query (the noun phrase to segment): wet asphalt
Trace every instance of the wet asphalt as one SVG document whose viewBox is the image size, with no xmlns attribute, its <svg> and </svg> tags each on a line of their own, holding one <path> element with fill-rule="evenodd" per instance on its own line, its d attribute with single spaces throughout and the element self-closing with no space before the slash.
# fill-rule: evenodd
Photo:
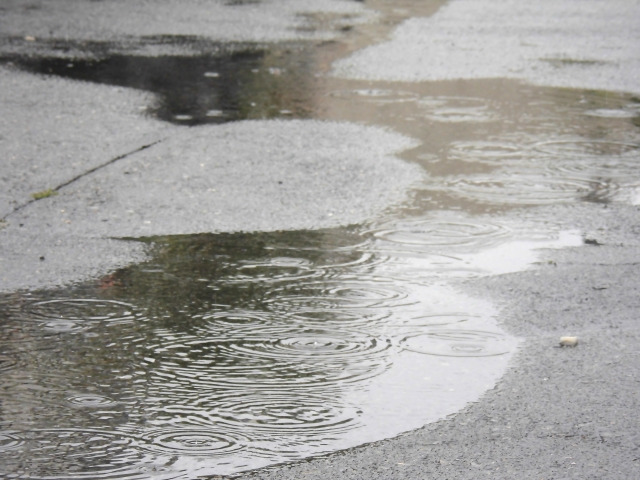
<svg viewBox="0 0 640 480">
<path fill-rule="evenodd" d="M 396 155 L 413 145 L 411 138 L 374 126 L 287 119 L 297 102 L 282 103 L 270 123 L 248 115 L 238 122 L 217 125 L 224 109 L 202 110 L 211 123 L 192 127 L 189 118 L 170 106 L 157 104 L 158 93 L 117 83 L 99 84 L 30 73 L 27 59 L 60 58 L 73 70 L 78 59 L 95 60 L 105 53 L 152 57 L 195 55 L 214 46 L 232 52 L 267 42 L 315 42 L 345 42 L 343 58 L 328 70 L 338 77 L 404 81 L 436 81 L 458 78 L 511 78 L 536 84 L 640 94 L 638 40 L 639 2 L 547 1 L 526 7 L 515 1 L 501 2 L 455 0 L 426 2 L 433 16 L 413 18 L 394 31 L 385 42 L 359 50 L 378 29 L 367 27 L 381 18 L 373 5 L 397 22 L 419 10 L 408 1 L 391 8 L 383 2 L 197 2 L 187 10 L 179 3 L 69 2 L 3 2 L 0 20 L 0 82 L 2 173 L 0 177 L 0 291 L 56 286 L 90 278 L 146 257 L 140 244 L 117 238 L 212 231 L 307 229 L 361 222 L 402 201 L 422 172 Z M 399 437 L 312 460 L 244 474 L 241 478 L 290 479 L 517 479 L 640 479 L 640 384 L 638 272 L 640 218 L 634 202 L 596 203 L 536 207 L 520 214 L 551 222 L 561 219 L 568 228 L 579 228 L 588 241 L 580 247 L 546 251 L 532 270 L 457 283 L 459 288 L 492 300 L 500 307 L 500 319 L 506 329 L 524 341 L 507 373 L 492 390 L 457 414 Z M 265 69 L 265 77 L 277 82 L 284 71 L 274 59 L 248 69 Z M 226 160 L 226 169 L 213 170 L 197 161 L 203 157 Z M 557 341 L 564 335 L 579 336 L 578 346 L 560 348 Z M 176 171 L 171 160 L 185 157 L 184 169 Z M 215 81 L 222 68 L 200 72 Z M 306 162 L 295 162 L 299 151 L 310 152 Z M 308 181 L 321 166 L 324 173 L 315 181 Z M 43 199 L 34 200 L 33 194 L 50 191 Z M 265 162 L 277 162 L 278 168 L 264 168 Z M 215 150 L 206 140 L 216 138 Z"/>
</svg>

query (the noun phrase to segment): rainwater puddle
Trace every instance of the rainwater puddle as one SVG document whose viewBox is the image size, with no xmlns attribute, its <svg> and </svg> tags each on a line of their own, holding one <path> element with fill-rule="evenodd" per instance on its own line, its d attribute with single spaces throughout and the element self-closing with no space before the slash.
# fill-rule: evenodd
<svg viewBox="0 0 640 480">
<path fill-rule="evenodd" d="M 554 238 L 519 241 L 524 232 L 495 220 L 442 212 L 363 228 L 247 234 L 211 234 L 153 238 L 154 260 L 106 275 L 99 282 L 63 290 L 9 294 L 1 299 L 0 345 L 2 349 L 3 419 L 0 425 L 0 450 L 5 468 L 19 478 L 191 478 L 234 473 L 356 446 L 411 430 L 455 412 L 493 386 L 503 373 L 519 341 L 499 328 L 494 308 L 488 301 L 463 294 L 449 284 L 452 277 L 476 278 L 526 267 L 538 248 L 557 248 L 582 243 L 573 231 Z"/>
<path fill-rule="evenodd" d="M 429 266 L 431 258 L 486 250 L 516 236 L 510 228 L 455 215 L 455 222 L 429 218 L 366 229 L 359 228 L 263 234 L 218 234 L 154 238 L 154 260 L 104 276 L 99 283 L 55 291 L 13 294 L 3 297 L 0 341 L 3 351 L 3 417 L 0 443 L 4 466 L 19 478 L 175 478 L 227 474 L 344 449 L 411 430 L 455 412 L 495 385 L 518 342 L 499 328 L 493 306 L 485 300 L 469 297 L 449 285 L 439 263 Z M 462 255 L 455 269 L 473 276 L 492 275 L 491 268 L 470 267 Z M 411 258 L 420 263 L 420 276 L 407 269 Z M 556 245 L 540 240 L 539 248 Z"/>
<path fill-rule="evenodd" d="M 360 82 L 330 79 L 323 113 L 326 118 L 386 124 L 398 131 L 421 141 L 422 146 L 402 154 L 406 159 L 421 164 L 430 176 L 416 195 L 412 207 L 418 211 L 459 209 L 468 212 L 504 212 L 514 208 L 581 202 L 601 203 L 628 202 L 637 196 L 638 184 L 637 166 L 640 159 L 639 103 L 637 98 L 627 95 L 534 87 L 502 80 L 411 83 L 375 82 L 376 88 L 363 89 Z"/>
<path fill-rule="evenodd" d="M 9 57 L 0 59 L 1 63 L 12 63 L 29 72 L 57 76 L 70 79 L 144 90 L 155 95 L 155 102 L 147 107 L 145 113 L 175 124 L 189 126 L 205 124 L 216 124 L 245 119 L 284 118 L 305 118 L 309 116 L 310 95 L 314 90 L 314 78 L 310 74 L 308 47 L 298 45 L 269 49 L 252 44 L 229 44 L 209 44 L 205 54 L 178 56 L 151 56 L 114 54 L 103 57 L 71 59 L 52 57 Z"/>
</svg>

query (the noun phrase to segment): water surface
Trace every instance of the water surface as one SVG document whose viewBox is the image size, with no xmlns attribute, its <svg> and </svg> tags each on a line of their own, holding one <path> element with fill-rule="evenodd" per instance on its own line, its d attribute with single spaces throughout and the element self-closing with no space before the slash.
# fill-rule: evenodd
<svg viewBox="0 0 640 480">
<path fill-rule="evenodd" d="M 464 295 L 425 270 L 421 279 L 405 269 L 407 251 L 399 258 L 385 248 L 391 243 L 406 245 L 391 238 L 388 229 L 363 234 L 356 228 L 322 231 L 182 236 L 153 239 L 155 252 L 153 261 L 115 272 L 95 283 L 56 291 L 13 294 L 2 298 L 3 419 L 1 452 L 10 471 L 22 478 L 147 478 L 176 478 L 225 474 L 329 452 L 401 433 L 456 411 L 496 383 L 518 341 L 498 328 L 491 303 Z M 476 244 L 491 243 L 489 235 L 479 231 Z M 458 233 L 440 229 L 454 243 Z"/>
</svg>

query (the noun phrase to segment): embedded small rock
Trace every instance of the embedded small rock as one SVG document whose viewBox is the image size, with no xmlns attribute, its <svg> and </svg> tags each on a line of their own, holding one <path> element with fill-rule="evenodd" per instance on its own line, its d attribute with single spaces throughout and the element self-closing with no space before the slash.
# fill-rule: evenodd
<svg viewBox="0 0 640 480">
<path fill-rule="evenodd" d="M 560 346 L 563 347 L 573 347 L 577 346 L 578 342 L 578 337 L 574 336 L 563 336 L 561 337 L 560 338 Z"/>
</svg>

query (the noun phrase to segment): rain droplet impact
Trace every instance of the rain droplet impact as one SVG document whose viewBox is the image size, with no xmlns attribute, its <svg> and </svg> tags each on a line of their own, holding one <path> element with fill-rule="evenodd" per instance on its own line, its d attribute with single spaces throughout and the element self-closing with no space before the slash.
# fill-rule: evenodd
<svg viewBox="0 0 640 480">
<path fill-rule="evenodd" d="M 445 96 L 439 96 L 437 97 L 425 97 L 419 100 L 419 105 L 425 112 L 425 118 L 429 120 L 448 123 L 473 122 L 485 122 L 495 120 L 495 115 L 487 101 L 481 98 Z"/>
<path fill-rule="evenodd" d="M 70 403 L 69 404 L 75 407 L 82 408 L 98 408 L 112 406 L 117 404 L 113 401 L 103 396 L 95 394 L 79 394 L 70 397 L 66 400 Z"/>
<path fill-rule="evenodd" d="M 491 164 L 499 164 L 508 159 L 517 159 L 522 157 L 524 153 L 522 145 L 513 143 L 493 141 L 484 141 L 468 142 L 459 141 L 450 145 L 447 151 L 448 158 L 469 162 L 470 161 L 478 161 Z"/>
<path fill-rule="evenodd" d="M 484 331 L 443 329 L 406 338 L 402 342 L 402 346 L 408 351 L 430 355 L 460 357 L 477 357 L 503 355 L 513 349 L 513 341 L 502 333 Z"/>
<path fill-rule="evenodd" d="M 10 445 L 10 449 L 7 453 L 13 456 L 11 464 L 17 466 L 7 478 L 52 479 L 89 479 L 93 478 L 116 479 L 143 479 L 140 466 L 131 462 L 133 457 L 132 439 L 126 435 L 97 429 L 75 429 L 53 428 L 27 431 L 19 434 L 0 434 L 0 442 L 4 441 Z M 55 462 L 47 463 L 46 468 L 39 467 L 37 460 L 44 457 L 55 458 Z M 4 450 L 0 446 L 0 454 Z"/>
<path fill-rule="evenodd" d="M 422 218 L 363 229 L 359 235 L 338 230 L 165 238 L 157 239 L 154 260 L 119 272 L 119 283 L 132 285 L 120 299 L 74 298 L 71 292 L 53 299 L 30 294 L 27 301 L 16 301 L 9 319 L 16 325 L 28 326 L 28 336 L 44 335 L 50 322 L 74 322 L 93 326 L 81 335 L 55 335 L 55 342 L 40 340 L 26 349 L 40 368 L 28 385 L 12 382 L 9 389 L 19 391 L 23 401 L 6 401 L 7 409 L 19 409 L 22 404 L 39 413 L 24 425 L 29 428 L 28 450 L 46 458 L 47 469 L 58 472 L 51 464 L 70 437 L 74 439 L 69 459 L 85 457 L 104 467 L 105 476 L 159 467 L 159 474 L 193 475 L 228 474 L 359 445 L 363 440 L 395 435 L 457 410 L 503 372 L 504 362 L 492 362 L 485 352 L 466 352 L 465 358 L 483 358 L 483 375 L 472 378 L 450 374 L 450 370 L 432 361 L 433 355 L 415 355 L 413 342 L 422 335 L 438 343 L 437 329 L 456 328 L 461 332 L 479 331 L 481 326 L 494 326 L 493 311 L 489 303 L 471 298 L 449 287 L 404 277 L 405 262 L 422 256 L 420 248 L 396 257 L 380 246 L 390 244 L 444 248 L 448 238 L 459 238 L 459 249 L 468 244 L 480 249 L 511 233 L 497 224 L 470 224 L 441 217 L 433 224 Z M 454 388 L 443 388 L 436 400 L 432 385 L 422 382 L 426 370 L 444 386 L 465 382 L 464 395 Z M 68 429 L 36 428 L 51 421 L 68 423 Z M 425 411 L 415 399 L 427 396 L 437 402 Z M 97 385 L 87 388 L 74 372 L 79 369 Z M 379 413 L 390 408 L 404 414 L 400 417 Z M 88 467 L 74 477 L 98 471 Z M 515 340 L 502 353 L 508 354 L 515 349 Z"/>
<path fill-rule="evenodd" d="M 618 185 L 606 179 L 570 177 L 557 177 L 551 170 L 547 173 L 541 175 L 537 173 L 527 174 L 520 172 L 516 174 L 507 170 L 501 170 L 489 176 L 478 175 L 468 178 L 460 178 L 452 179 L 446 182 L 446 188 L 448 192 L 478 202 L 496 205 L 542 205 L 574 202 L 580 200 L 587 200 L 604 203 L 613 197 L 618 189 Z"/>
<path fill-rule="evenodd" d="M 380 240 L 380 249 L 388 249 L 386 248 L 414 251 L 426 251 L 436 248 L 451 250 L 458 248 L 475 249 L 497 245 L 502 242 L 509 239 L 512 231 L 506 226 L 496 222 L 492 223 L 469 219 L 449 220 L 434 218 L 395 222 L 392 228 L 383 228 L 373 232 L 375 238 Z"/>
<path fill-rule="evenodd" d="M 0 431 L 0 453 L 3 453 L 12 450 L 20 448 L 25 442 L 23 438 L 19 434 L 15 432 L 5 431 Z"/>
<path fill-rule="evenodd" d="M 56 299 L 31 302 L 23 306 L 23 315 L 26 320 L 38 322 L 48 330 L 54 332 L 63 332 L 86 329 L 96 323 L 101 322 L 112 324 L 127 323 L 141 318 L 141 314 L 131 305 L 127 303 L 113 300 L 87 299 L 62 298 Z"/>
<path fill-rule="evenodd" d="M 270 434 L 277 435 L 286 432 L 289 436 L 298 435 L 319 438 L 331 434 L 335 435 L 349 431 L 359 426 L 358 416 L 362 412 L 356 407 L 333 402 L 331 398 L 316 396 L 304 392 L 281 393 L 270 393 L 266 395 L 259 395 L 247 392 L 246 394 L 231 395 L 220 398 L 217 413 L 221 421 L 245 432 L 252 432 L 251 437 L 263 437 L 263 449 L 265 442 L 272 441 L 274 445 L 278 442 L 263 436 Z"/>
<path fill-rule="evenodd" d="M 575 140 L 562 140 L 540 143 L 534 147 L 537 151 L 556 156 L 564 161 L 574 157 L 582 159 L 590 157 L 607 155 L 608 156 L 623 156 L 629 154 L 634 154 L 636 160 L 640 154 L 640 145 L 632 143 L 622 142 L 600 141 L 577 139 Z"/>
<path fill-rule="evenodd" d="M 638 140 L 636 103 L 628 98 L 493 82 L 406 84 L 351 82 L 322 78 L 327 90 L 312 96 L 319 105 L 299 106 L 296 100 L 272 95 L 271 86 L 232 106 L 208 99 L 193 112 L 182 104 L 164 111 L 165 118 L 184 124 L 278 115 L 314 115 L 315 108 L 346 121 L 395 122 L 390 127 L 421 140 L 422 145 L 401 154 L 421 164 L 427 173 L 406 205 L 393 206 L 370 224 L 320 230 L 174 236 L 147 239 L 152 259 L 111 273 L 108 281 L 44 292 L 20 292 L 0 298 L 0 355 L 2 417 L 7 429 L 0 434 L 1 459 L 15 478 L 69 478 L 179 479 L 225 475 L 319 455 L 398 435 L 455 412 L 484 393 L 501 376 L 519 341 L 498 327 L 494 305 L 456 289 L 457 281 L 522 270 L 537 262 L 537 249 L 582 245 L 582 234 L 526 224 L 518 216 L 502 213 L 515 206 L 618 201 L 620 190 L 637 189 Z M 268 87 L 294 70 L 262 63 L 263 54 L 252 56 L 247 74 L 269 77 Z M 199 81 L 216 86 L 233 71 L 216 61 L 196 70 Z"/>
<path fill-rule="evenodd" d="M 152 430 L 144 433 L 140 438 L 141 442 L 140 446 L 151 451 L 173 455 L 203 456 L 207 457 L 216 456 L 224 456 L 243 449 L 244 445 L 242 441 L 225 432 L 220 432 L 213 426 L 208 428 L 194 426 L 190 427 L 172 427 Z"/>
<path fill-rule="evenodd" d="M 474 170 L 463 173 L 446 171 L 429 189 L 471 201 L 475 203 L 504 207 L 509 206 L 542 205 L 583 201 L 601 203 L 615 201 L 621 188 L 625 188 L 634 176 L 640 155 L 640 143 L 588 139 L 581 137 L 573 137 L 547 141 L 536 141 L 532 137 L 523 142 L 486 140 L 471 142 L 455 142 L 447 148 L 446 159 L 456 165 L 473 165 Z"/>
<path fill-rule="evenodd" d="M 302 308 L 319 308 L 339 310 L 347 309 L 378 308 L 399 306 L 407 301 L 407 293 L 403 288 L 396 285 L 391 281 L 375 278 L 364 278 L 358 282 L 347 280 L 343 282 L 321 281 L 310 283 L 298 283 L 279 288 L 273 291 L 272 300 L 269 307 L 276 311 L 295 311 Z"/>
<path fill-rule="evenodd" d="M 256 345 L 251 345 L 249 349 L 243 345 L 235 345 L 231 347 L 241 352 L 245 352 L 251 355 L 294 359 L 309 357 L 320 359 L 327 356 L 334 357 L 355 352 L 362 349 L 369 350 L 371 346 L 375 345 L 375 340 L 364 342 L 360 340 L 350 342 L 345 338 L 334 336 L 332 337 L 330 332 L 315 332 L 307 331 L 297 336 L 275 339 Z"/>
</svg>

